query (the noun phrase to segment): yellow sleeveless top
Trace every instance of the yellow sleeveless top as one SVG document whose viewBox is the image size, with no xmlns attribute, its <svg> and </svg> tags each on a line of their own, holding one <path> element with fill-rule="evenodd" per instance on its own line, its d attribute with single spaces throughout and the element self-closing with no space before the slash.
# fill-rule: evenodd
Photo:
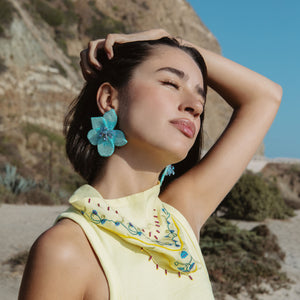
<svg viewBox="0 0 300 300">
<path fill-rule="evenodd" d="M 187 221 L 179 211 L 159 199 L 160 186 L 159 184 L 143 192 L 116 199 L 104 199 L 95 188 L 89 185 L 85 185 L 77 189 L 69 201 L 71 207 L 60 215 L 55 222 L 63 218 L 68 218 L 79 224 L 85 233 L 104 270 L 109 286 L 111 300 L 126 300 L 141 299 L 145 300 L 164 299 L 180 300 L 185 299 L 200 299 L 207 300 L 214 299 L 206 267 L 196 238 L 192 229 Z"/>
</svg>

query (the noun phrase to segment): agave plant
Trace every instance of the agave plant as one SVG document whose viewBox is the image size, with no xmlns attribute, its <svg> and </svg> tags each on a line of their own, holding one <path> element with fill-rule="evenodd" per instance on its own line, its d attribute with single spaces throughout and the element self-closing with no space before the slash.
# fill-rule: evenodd
<svg viewBox="0 0 300 300">
<path fill-rule="evenodd" d="M 26 179 L 17 173 L 17 168 L 14 166 L 9 165 L 11 164 L 6 164 L 5 169 L 5 174 L 1 175 L 0 176 L 0 184 L 2 185 L 8 190 L 17 195 L 21 193 L 23 193 L 35 188 L 36 187 L 36 183 L 34 180 L 30 179 Z"/>
</svg>

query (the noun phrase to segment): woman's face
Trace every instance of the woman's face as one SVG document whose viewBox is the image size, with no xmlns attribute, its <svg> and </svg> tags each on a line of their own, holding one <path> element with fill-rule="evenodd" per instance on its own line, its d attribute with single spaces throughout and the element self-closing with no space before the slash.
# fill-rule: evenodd
<svg viewBox="0 0 300 300">
<path fill-rule="evenodd" d="M 182 50 L 164 45 L 161 45 L 154 49 L 152 55 L 136 68 L 126 90 L 126 95 L 124 101 L 121 101 L 119 115 L 119 123 L 120 127 L 125 133 L 128 143 L 125 148 L 135 149 L 154 155 L 168 164 L 177 162 L 183 160 L 194 143 L 200 128 L 200 116 L 203 111 L 204 102 L 203 81 L 202 73 L 194 60 L 186 53 Z"/>
</svg>

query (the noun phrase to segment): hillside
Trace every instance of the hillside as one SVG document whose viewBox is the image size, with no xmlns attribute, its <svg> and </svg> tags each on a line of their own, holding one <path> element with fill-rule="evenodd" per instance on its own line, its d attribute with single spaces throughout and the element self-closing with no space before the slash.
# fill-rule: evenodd
<svg viewBox="0 0 300 300">
<path fill-rule="evenodd" d="M 68 104 L 78 93 L 84 82 L 79 71 L 79 53 L 87 44 L 90 39 L 103 37 L 110 32 L 132 32 L 161 27 L 173 34 L 184 38 L 218 53 L 222 51 L 216 39 L 201 21 L 189 4 L 183 0 L 139 0 L 123 1 L 99 0 L 95 1 L 73 0 L 56 0 L 52 1 L 42 0 L 0 0 L 0 136 L 0 168 L 7 162 L 18 167 L 18 171 L 25 177 L 33 177 L 37 180 L 46 180 L 51 187 L 62 190 L 64 195 L 74 188 L 74 181 L 79 184 L 80 179 L 75 177 L 65 159 L 62 135 L 62 120 Z M 204 149 L 208 150 L 227 124 L 232 111 L 215 92 L 209 91 L 204 128 Z"/>
</svg>

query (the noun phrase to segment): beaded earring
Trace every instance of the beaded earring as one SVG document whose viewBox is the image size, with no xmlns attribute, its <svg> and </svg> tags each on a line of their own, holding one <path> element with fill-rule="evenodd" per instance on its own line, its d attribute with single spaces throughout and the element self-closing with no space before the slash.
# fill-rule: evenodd
<svg viewBox="0 0 300 300">
<path fill-rule="evenodd" d="M 114 152 L 116 146 L 120 147 L 126 145 L 127 141 L 123 132 L 119 130 L 114 129 L 117 123 L 117 116 L 114 109 L 112 109 L 104 113 L 103 117 L 91 117 L 92 129 L 88 132 L 87 137 L 91 144 L 97 146 L 98 154 L 103 157 L 107 157 L 111 156 Z"/>
<path fill-rule="evenodd" d="M 160 182 L 160 184 L 161 186 L 164 180 L 165 176 L 168 176 L 175 175 L 175 173 L 174 166 L 172 165 L 168 165 L 165 169 L 161 177 Z"/>
</svg>

